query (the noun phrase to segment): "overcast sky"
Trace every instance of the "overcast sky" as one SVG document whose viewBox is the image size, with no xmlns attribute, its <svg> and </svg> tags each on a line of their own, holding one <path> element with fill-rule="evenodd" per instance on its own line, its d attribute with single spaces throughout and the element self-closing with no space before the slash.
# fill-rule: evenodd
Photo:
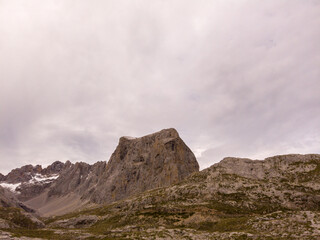
<svg viewBox="0 0 320 240">
<path fill-rule="evenodd" d="M 185 0 L 113 0 L 0 0 L 0 172 L 7 173 L 10 169 L 31 163 L 46 165 L 56 160 L 84 161 L 90 163 L 109 159 L 117 144 L 120 136 L 141 136 L 170 127 L 176 128 L 182 138 L 195 153 L 202 169 L 207 167 L 227 156 L 247 157 L 260 159 L 277 154 L 298 153 L 320 153 L 320 0 L 266 0 L 262 1 L 226 0 L 189 1 Z"/>
</svg>

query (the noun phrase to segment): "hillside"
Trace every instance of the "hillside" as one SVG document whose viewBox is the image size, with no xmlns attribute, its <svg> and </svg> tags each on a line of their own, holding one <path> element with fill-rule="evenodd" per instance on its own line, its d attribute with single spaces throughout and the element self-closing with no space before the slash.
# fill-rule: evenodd
<svg viewBox="0 0 320 240">
<path fill-rule="evenodd" d="M 11 190 L 12 194 L 30 208 L 35 209 L 39 215 L 47 217 L 54 215 L 59 215 L 82 208 L 94 205 L 104 204 L 114 202 L 145 191 L 153 188 L 169 186 L 182 180 L 194 172 L 199 171 L 199 166 L 193 153 L 180 137 L 177 131 L 171 128 L 162 130 L 158 132 L 139 138 L 125 137 L 120 137 L 118 145 L 108 162 L 98 162 L 92 165 L 82 162 L 78 162 L 74 164 L 68 161 L 64 163 L 57 161 L 45 168 L 39 165 L 36 166 L 28 165 L 13 170 L 7 175 L 2 177 L 0 185 Z"/>
<path fill-rule="evenodd" d="M 182 181 L 169 187 L 156 188 L 111 204 L 76 212 L 61 216 L 46 219 L 46 230 L 38 230 L 34 232 L 11 230 L 12 233 L 30 236 L 40 236 L 51 239 L 78 239 L 82 238 L 99 239 L 320 239 L 320 155 L 311 155 L 287 155 L 271 157 L 261 161 L 237 158 L 227 158 L 209 168 L 193 174 Z"/>
</svg>

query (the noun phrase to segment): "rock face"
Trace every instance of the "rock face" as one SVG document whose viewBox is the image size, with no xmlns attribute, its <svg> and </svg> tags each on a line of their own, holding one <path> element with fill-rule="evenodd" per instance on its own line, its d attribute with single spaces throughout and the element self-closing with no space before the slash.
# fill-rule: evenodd
<svg viewBox="0 0 320 240">
<path fill-rule="evenodd" d="M 40 166 L 34 166 L 28 165 L 20 169 L 16 169 L 4 177 L 13 184 L 23 180 L 26 181 L 15 188 L 16 196 L 23 201 L 29 206 L 38 210 L 40 214 L 47 215 L 61 213 L 68 211 L 74 210 L 76 206 L 80 207 L 88 203 L 102 204 L 117 201 L 153 188 L 164 187 L 177 183 L 190 175 L 191 173 L 199 171 L 199 166 L 195 157 L 192 152 L 179 136 L 178 132 L 174 129 L 164 129 L 164 130 L 139 138 L 121 137 L 118 145 L 108 162 L 98 162 L 92 165 L 83 162 L 79 162 L 74 164 L 68 161 L 66 163 L 56 162 L 44 169 Z M 35 182 L 33 178 L 40 178 L 41 181 Z M 48 180 L 42 182 L 42 178 Z M 70 206 L 67 210 L 65 206 Z"/>
<path fill-rule="evenodd" d="M 68 161 L 59 173 L 60 175 L 42 195 L 46 197 L 39 201 L 34 202 L 35 206 L 49 199 L 49 209 L 61 206 L 68 208 L 74 200 L 74 205 L 83 204 L 80 200 L 98 203 L 113 203 L 108 205 L 100 205 L 70 214 L 51 219 L 46 226 L 46 231 L 59 228 L 58 234 L 70 234 L 74 236 L 76 230 L 83 237 L 120 239 L 124 238 L 191 239 L 291 239 L 301 240 L 320 239 L 320 155 L 315 154 L 301 155 L 295 154 L 270 157 L 261 161 L 242 158 L 225 158 L 221 162 L 199 172 L 197 162 L 189 149 L 179 137 L 175 130 L 169 129 L 140 138 L 121 137 L 119 144 L 108 163 L 100 162 L 93 165 L 82 163 L 72 164 Z M 43 227 L 42 222 L 32 219 L 33 215 L 27 214 L 16 208 L 0 208 L 0 225 L 4 228 L 18 226 L 26 229 Z M 17 202 L 9 191 L 0 187 L 0 204 L 11 204 Z M 18 218 L 8 218 L 16 214 L 20 214 Z M 115 202 L 118 198 L 124 200 Z M 21 217 L 26 221 L 20 221 Z M 156 188 L 160 185 L 165 187 Z"/>
<path fill-rule="evenodd" d="M 59 162 L 61 161 L 56 161 L 47 167 L 41 170 L 41 174 L 43 175 L 47 175 L 58 174 L 65 168 L 65 163 Z M 70 163 L 71 162 L 67 161 L 66 164 Z"/>
<path fill-rule="evenodd" d="M 0 186 L 0 207 L 6 208 L 11 207 L 22 209 L 27 212 L 34 213 L 34 210 L 28 207 L 17 199 L 13 193 L 6 189 Z"/>
<path fill-rule="evenodd" d="M 110 203 L 147 190 L 159 187 L 164 187 L 178 182 L 184 179 L 192 173 L 199 171 L 199 166 L 194 155 L 179 136 L 175 129 L 166 129 L 159 132 L 139 138 L 121 137 L 118 145 L 107 164 L 104 162 L 99 162 L 91 166 L 84 163 L 78 163 L 66 169 L 52 187 L 49 192 L 50 196 L 63 195 L 67 192 L 74 191 L 83 198 L 95 203 Z"/>
<path fill-rule="evenodd" d="M 16 196 L 19 200 L 24 201 L 28 200 L 40 194 L 50 187 L 54 180 L 58 178 L 59 174 L 64 170 L 65 164 L 59 161 L 57 161 L 45 168 L 39 165 L 34 166 L 28 165 L 13 170 L 5 176 L 1 177 L 0 175 L 0 186 L 4 187 L 11 190 Z"/>
<path fill-rule="evenodd" d="M 193 153 L 187 146 L 179 136 L 178 132 L 174 129 L 164 129 L 162 131 L 139 138 L 121 137 L 118 145 L 105 168 L 104 177 L 98 181 L 98 186 L 91 188 L 86 196 L 90 198 L 93 202 L 102 203 L 110 202 L 123 199 L 134 194 L 137 194 L 147 190 L 159 187 L 164 187 L 178 182 L 188 177 L 191 173 L 199 171 L 199 166 Z"/>
<path fill-rule="evenodd" d="M 37 175 L 37 174 L 46 176 L 49 175 L 58 174 L 62 171 L 64 167 L 64 163 L 63 163 L 59 161 L 54 162 L 54 163 L 43 169 L 41 165 L 35 165 L 37 166 L 30 165 L 26 165 L 20 168 L 17 168 L 13 170 L 5 176 L 4 177 L 1 173 L 0 177 L 0 181 L 6 181 L 6 182 L 11 184 L 22 183 L 30 181 L 33 177 Z"/>
<path fill-rule="evenodd" d="M 226 158 L 211 167 L 191 175 L 181 182 L 164 188 L 157 188 L 109 205 L 77 213 L 70 218 L 67 214 L 63 219 L 59 218 L 50 226 L 68 229 L 76 225 L 84 231 L 86 226 L 90 226 L 92 219 L 97 220 L 94 226 L 99 226 L 99 234 L 107 233 L 106 237 L 117 239 L 126 238 L 134 239 L 139 238 L 152 239 L 249 239 L 294 239 L 299 240 L 320 239 L 320 155 L 315 154 L 303 155 L 294 154 L 271 157 L 260 161 L 241 158 Z M 113 155 L 116 156 L 122 152 L 120 146 Z"/>
<path fill-rule="evenodd" d="M 220 162 L 200 172 L 189 179 L 188 186 L 183 186 L 179 187 L 180 194 L 202 201 L 216 201 L 228 204 L 233 207 L 237 207 L 246 211 L 257 212 L 266 210 L 287 209 L 320 210 L 320 155 L 314 154 L 302 155 L 292 154 L 290 155 L 274 156 L 261 161 L 242 158 L 225 158 Z"/>
<path fill-rule="evenodd" d="M 93 187 L 93 185 L 96 185 L 105 173 L 106 166 L 106 162 L 98 162 L 92 165 L 82 162 L 78 162 L 74 164 L 67 162 L 65 168 L 61 173 L 59 178 L 55 181 L 54 185 L 50 188 L 48 193 L 49 197 L 54 196 L 63 196 L 67 194 L 72 192 L 77 194 L 82 197 L 88 190 L 88 189 Z"/>
<path fill-rule="evenodd" d="M 8 220 L 0 219 L 0 229 L 8 229 L 12 226 L 10 226 L 10 222 L 6 221 Z"/>
<path fill-rule="evenodd" d="M 260 180 L 265 179 L 280 179 L 290 175 L 293 177 L 292 181 L 298 181 L 300 172 L 301 174 L 314 171 L 315 170 L 320 160 L 320 156 L 317 154 L 300 155 L 298 154 L 290 154 L 288 155 L 281 155 L 267 158 L 263 161 L 259 160 L 252 160 L 244 158 L 235 158 L 229 157 L 225 158 L 218 164 L 214 165 L 216 170 L 216 174 L 223 172 L 227 174 L 235 174 L 247 178 Z"/>
<path fill-rule="evenodd" d="M 238 196 L 239 200 L 237 203 L 243 207 L 258 208 L 262 208 L 263 203 L 269 207 L 274 207 L 290 209 L 320 210 L 320 155 L 316 154 L 301 155 L 297 154 L 270 157 L 262 161 L 238 158 L 226 158 L 203 172 L 208 174 L 206 187 L 209 192 L 224 198 L 230 200 L 231 196 Z"/>
<path fill-rule="evenodd" d="M 6 175 L 4 181 L 8 182 L 6 183 L 14 184 L 19 183 L 26 182 L 32 179 L 32 175 L 33 176 L 36 174 L 40 174 L 40 173 L 42 169 L 40 165 L 33 166 L 31 165 L 27 165 L 20 168 L 16 168 Z"/>
<path fill-rule="evenodd" d="M 16 202 L 13 196 L 9 191 L 4 188 L 0 186 L 0 207 L 12 207 L 16 206 Z"/>
</svg>

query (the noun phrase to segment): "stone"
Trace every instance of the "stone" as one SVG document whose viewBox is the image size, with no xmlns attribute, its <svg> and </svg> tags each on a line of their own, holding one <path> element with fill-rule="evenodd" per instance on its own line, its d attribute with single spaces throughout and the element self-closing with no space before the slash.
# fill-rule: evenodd
<svg viewBox="0 0 320 240">
<path fill-rule="evenodd" d="M 7 229 L 11 228 L 10 223 L 6 220 L 0 218 L 0 229 Z"/>
<path fill-rule="evenodd" d="M 42 205 L 38 205 L 38 200 L 34 201 L 32 199 L 27 202 L 33 207 L 38 207 L 44 209 L 47 203 L 54 204 L 52 201 L 62 201 L 62 199 L 71 194 L 78 196 L 77 201 L 77 205 L 81 206 L 87 202 L 98 204 L 111 203 L 151 189 L 169 186 L 181 181 L 193 173 L 199 171 L 199 165 L 193 153 L 180 137 L 177 131 L 172 129 L 166 129 L 140 138 L 120 137 L 118 145 L 108 162 L 98 162 L 92 165 L 82 162 L 74 163 L 66 162 L 61 171 L 59 167 L 59 177 L 47 188 L 37 190 L 33 187 L 36 196 L 38 192 L 44 192 L 48 195 L 40 197 L 45 201 L 41 201 Z"/>
<path fill-rule="evenodd" d="M 121 137 L 118 145 L 104 169 L 103 176 L 97 181 L 97 185 L 93 185 L 85 195 L 85 197 L 96 203 L 108 203 L 129 197 L 130 196 L 136 194 L 155 188 L 166 187 L 181 181 L 193 173 L 199 171 L 199 165 L 194 155 L 187 145 L 183 141 L 176 130 L 171 128 L 139 138 Z"/>
<path fill-rule="evenodd" d="M 97 216 L 93 215 L 82 215 L 82 216 L 56 221 L 49 225 L 49 227 L 54 228 L 87 228 L 91 226 L 101 219 Z"/>
</svg>

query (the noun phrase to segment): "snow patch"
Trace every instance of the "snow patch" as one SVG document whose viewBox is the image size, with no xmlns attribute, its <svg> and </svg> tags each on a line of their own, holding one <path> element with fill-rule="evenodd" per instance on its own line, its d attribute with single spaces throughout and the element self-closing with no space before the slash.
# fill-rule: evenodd
<svg viewBox="0 0 320 240">
<path fill-rule="evenodd" d="M 0 183 L 0 187 L 1 186 L 13 192 L 16 192 L 16 190 L 14 190 L 22 184 L 20 183 L 13 184 L 2 182 L 4 183 Z"/>
<path fill-rule="evenodd" d="M 29 179 L 29 183 L 43 183 L 52 181 L 58 178 L 59 176 L 58 174 L 54 174 L 50 176 L 45 176 L 40 174 L 36 174 L 30 181 Z"/>
<path fill-rule="evenodd" d="M 28 182 L 24 182 L 25 185 L 25 183 L 30 184 L 42 184 L 49 183 L 53 181 L 59 177 L 59 175 L 58 174 L 46 175 L 37 174 L 31 178 Z M 0 185 L 1 186 L 11 191 L 12 192 L 17 193 L 16 188 L 21 186 L 22 183 L 10 184 L 12 183 L 1 182 Z"/>
</svg>

